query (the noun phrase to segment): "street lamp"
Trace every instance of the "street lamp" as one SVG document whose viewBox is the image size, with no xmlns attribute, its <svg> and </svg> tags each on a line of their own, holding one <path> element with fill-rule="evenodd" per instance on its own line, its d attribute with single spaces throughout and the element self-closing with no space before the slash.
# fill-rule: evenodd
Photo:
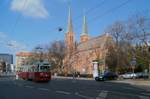
<svg viewBox="0 0 150 99">
<path fill-rule="evenodd" d="M 39 57 L 38 57 L 40 62 L 44 60 L 42 58 L 43 54 L 42 49 L 44 48 L 37 46 L 39 47 L 34 48 L 37 50 L 38 50 Z"/>
<path fill-rule="evenodd" d="M 150 57 L 150 46 L 148 46 L 148 47 L 149 59 Z M 150 78 L 150 59 L 149 61 L 149 80 Z"/>
</svg>

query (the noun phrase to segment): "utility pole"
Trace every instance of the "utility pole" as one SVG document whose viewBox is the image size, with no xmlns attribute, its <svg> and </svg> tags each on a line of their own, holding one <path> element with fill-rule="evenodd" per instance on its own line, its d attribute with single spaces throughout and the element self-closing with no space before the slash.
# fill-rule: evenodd
<svg viewBox="0 0 150 99">
<path fill-rule="evenodd" d="M 150 61 L 149 63 L 149 80 L 150 78 Z"/>
<path fill-rule="evenodd" d="M 148 44 L 148 56 L 150 59 L 150 46 Z M 149 64 L 149 80 L 150 78 L 150 60 L 148 60 Z"/>
</svg>

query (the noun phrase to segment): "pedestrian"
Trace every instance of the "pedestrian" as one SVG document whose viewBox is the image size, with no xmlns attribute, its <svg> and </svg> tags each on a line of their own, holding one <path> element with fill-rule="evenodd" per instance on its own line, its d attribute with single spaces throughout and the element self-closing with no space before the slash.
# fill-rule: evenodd
<svg viewBox="0 0 150 99">
<path fill-rule="evenodd" d="M 78 79 L 80 76 L 80 72 L 77 72 Z"/>
</svg>

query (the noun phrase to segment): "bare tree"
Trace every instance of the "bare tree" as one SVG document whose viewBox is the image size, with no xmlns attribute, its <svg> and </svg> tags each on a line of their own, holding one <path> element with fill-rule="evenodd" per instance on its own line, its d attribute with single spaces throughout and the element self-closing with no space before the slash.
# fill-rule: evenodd
<svg viewBox="0 0 150 99">
<path fill-rule="evenodd" d="M 116 22 L 107 28 L 106 32 L 112 35 L 114 42 L 114 46 L 112 51 L 111 52 L 114 52 L 112 54 L 116 53 L 115 54 L 116 60 L 111 60 L 116 62 L 116 66 L 113 66 L 117 68 L 115 69 L 119 68 L 120 68 L 120 67 L 123 63 L 122 64 L 122 59 L 120 59 L 124 57 L 122 57 L 122 53 L 125 51 L 122 51 L 122 46 L 121 48 L 122 44 L 126 43 L 125 42 L 125 38 L 126 28 L 125 23 L 121 21 L 118 21 Z M 109 54 L 109 56 L 111 56 L 110 52 Z M 108 60 L 110 60 L 109 58 Z M 116 71 L 117 73 L 117 70 Z"/>
<path fill-rule="evenodd" d="M 136 42 L 138 43 L 137 46 L 138 44 L 136 51 L 136 58 L 139 60 L 144 61 L 142 62 L 148 66 L 145 68 L 149 69 L 149 78 L 150 76 L 150 59 L 149 61 L 150 57 L 150 49 L 149 51 L 150 46 L 149 43 L 150 39 L 149 41 L 150 37 L 150 17 L 149 17 L 144 14 L 140 15 L 138 14 L 134 16 L 134 20 L 133 18 L 132 21 L 133 19 L 132 24 L 134 24 L 131 29 L 136 36 Z"/>
<path fill-rule="evenodd" d="M 75 68 L 77 63 L 75 62 L 78 62 L 78 58 L 79 56 L 77 48 L 78 44 L 76 41 L 73 46 L 72 44 L 73 48 L 67 49 L 66 47 L 65 54 L 64 63 L 65 73 L 68 74 L 75 74 L 76 70 L 76 68 Z"/>
<path fill-rule="evenodd" d="M 0 71 L 5 72 L 6 72 L 6 62 L 2 60 L 0 60 Z"/>
<path fill-rule="evenodd" d="M 114 49 L 109 51 L 109 55 L 107 56 L 114 56 L 114 52 L 115 54 L 115 55 L 117 63 L 116 62 L 117 67 L 126 65 L 130 65 L 130 62 L 132 59 L 134 57 L 138 59 L 144 59 L 148 64 L 150 63 L 149 61 L 150 55 L 148 41 L 150 39 L 149 34 L 150 36 L 150 30 L 149 26 L 150 26 L 149 18 L 145 16 L 137 14 L 138 15 L 133 16 L 127 21 L 123 22 L 119 21 L 115 22 L 114 24 L 107 28 L 107 32 L 109 33 L 113 36 L 115 43 L 115 47 L 113 48 Z M 140 52 L 135 49 L 137 43 L 141 45 L 140 47 L 143 47 L 141 48 L 142 50 L 146 49 L 145 52 L 146 53 L 143 57 L 142 53 L 138 53 Z M 111 60 L 111 59 L 108 58 L 108 60 Z M 150 69 L 150 64 L 149 67 Z M 113 61 L 113 58 L 112 60 Z"/>
<path fill-rule="evenodd" d="M 62 72 L 63 68 L 63 62 L 65 54 L 65 45 L 63 41 L 55 41 L 51 43 L 47 48 L 47 56 L 48 60 L 50 63 L 52 67 L 52 69 L 60 73 Z"/>
<path fill-rule="evenodd" d="M 37 45 L 32 51 L 32 56 L 30 60 L 32 61 L 30 61 L 31 65 L 34 61 L 42 61 L 46 59 L 45 55 L 46 57 L 46 53 L 44 45 Z"/>
</svg>

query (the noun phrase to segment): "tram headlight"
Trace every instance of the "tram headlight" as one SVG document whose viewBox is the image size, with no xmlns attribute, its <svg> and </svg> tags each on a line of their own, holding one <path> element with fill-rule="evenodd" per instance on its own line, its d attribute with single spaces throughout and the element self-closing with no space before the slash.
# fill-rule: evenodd
<svg viewBox="0 0 150 99">
<path fill-rule="evenodd" d="M 47 73 L 45 76 L 46 77 L 48 77 Z"/>
<path fill-rule="evenodd" d="M 40 76 L 43 76 L 43 73 L 40 73 Z"/>
</svg>

